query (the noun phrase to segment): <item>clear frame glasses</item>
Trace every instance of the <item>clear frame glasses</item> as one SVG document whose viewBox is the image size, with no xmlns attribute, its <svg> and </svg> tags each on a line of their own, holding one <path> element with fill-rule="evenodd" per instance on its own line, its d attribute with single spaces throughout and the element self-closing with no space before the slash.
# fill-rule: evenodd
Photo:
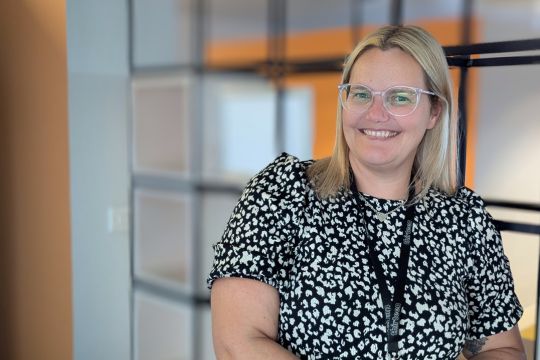
<svg viewBox="0 0 540 360">
<path fill-rule="evenodd" d="M 420 100 L 421 93 L 429 95 L 438 96 L 436 93 L 419 88 L 407 86 L 394 86 L 381 91 L 375 91 L 365 85 L 359 84 L 350 84 L 346 83 L 338 86 L 340 103 L 343 108 L 356 114 L 360 114 L 368 110 L 371 106 L 376 95 L 380 95 L 383 100 L 383 104 L 386 110 L 391 114 L 395 116 L 405 116 L 413 113 L 416 109 Z"/>
</svg>

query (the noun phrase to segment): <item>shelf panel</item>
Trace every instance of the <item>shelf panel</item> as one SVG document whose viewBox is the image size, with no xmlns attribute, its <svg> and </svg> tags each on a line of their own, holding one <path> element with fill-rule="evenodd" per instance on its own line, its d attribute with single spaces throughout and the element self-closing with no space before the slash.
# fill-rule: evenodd
<svg viewBox="0 0 540 360">
<path fill-rule="evenodd" d="M 185 177 L 189 175 L 190 169 L 190 142 L 191 136 L 190 115 L 190 81 L 188 75 L 160 75 L 158 76 L 146 76 L 135 79 L 132 84 L 133 108 L 133 169 L 135 174 L 147 174 L 164 177 Z"/>
<path fill-rule="evenodd" d="M 192 200 L 189 195 L 166 191 L 139 189 L 135 191 L 134 200 L 135 209 L 134 226 L 135 276 L 148 281 L 155 281 L 162 285 L 183 288 L 189 291 L 192 287 Z"/>
</svg>

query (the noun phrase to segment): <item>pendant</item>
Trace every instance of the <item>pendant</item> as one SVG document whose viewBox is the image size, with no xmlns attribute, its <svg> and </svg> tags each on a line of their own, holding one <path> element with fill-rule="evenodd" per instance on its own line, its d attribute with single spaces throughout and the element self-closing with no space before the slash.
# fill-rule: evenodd
<svg viewBox="0 0 540 360">
<path fill-rule="evenodd" d="M 376 214 L 376 218 L 380 221 L 382 222 L 386 221 L 387 217 L 387 214 L 382 213 L 378 212 Z"/>
</svg>

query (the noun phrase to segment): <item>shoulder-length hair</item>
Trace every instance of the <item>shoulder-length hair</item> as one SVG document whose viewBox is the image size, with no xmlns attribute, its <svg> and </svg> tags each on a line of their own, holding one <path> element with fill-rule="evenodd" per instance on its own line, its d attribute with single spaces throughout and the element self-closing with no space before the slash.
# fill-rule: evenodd
<svg viewBox="0 0 540 360">
<path fill-rule="evenodd" d="M 360 56 L 369 49 L 376 48 L 383 50 L 398 48 L 413 57 L 423 70 L 427 90 L 434 92 L 437 96 L 429 96 L 433 111 L 435 106 L 440 106 L 439 117 L 434 127 L 426 131 L 424 137 L 418 147 L 411 175 L 412 183 L 416 190 L 416 200 L 420 200 L 428 191 L 431 186 L 452 196 L 456 191 L 457 173 L 457 125 L 453 110 L 452 86 L 447 63 L 442 47 L 428 32 L 421 28 L 414 26 L 399 26 L 385 26 L 368 35 L 363 41 L 359 42 L 355 48 L 345 60 L 341 83 L 348 83 L 353 66 Z M 308 169 L 307 173 L 318 195 L 322 198 L 335 197 L 341 190 L 350 188 L 350 175 L 349 150 L 344 136 L 342 122 L 342 108 L 338 100 L 335 143 L 332 156 L 314 162 Z"/>
</svg>

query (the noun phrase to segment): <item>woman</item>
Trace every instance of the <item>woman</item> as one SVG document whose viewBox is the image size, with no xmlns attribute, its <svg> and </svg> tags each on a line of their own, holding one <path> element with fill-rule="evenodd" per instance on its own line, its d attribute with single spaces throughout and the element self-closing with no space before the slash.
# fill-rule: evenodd
<svg viewBox="0 0 540 360">
<path fill-rule="evenodd" d="M 284 153 L 250 181 L 232 215 L 221 242 L 215 245 L 215 261 L 210 277 L 214 346 L 219 359 L 455 359 L 461 354 L 470 359 L 521 359 L 525 357 L 517 323 L 522 314 L 500 238 L 480 197 L 469 189 L 456 187 L 456 125 L 452 118 L 452 95 L 446 60 L 439 44 L 425 30 L 410 26 L 388 26 L 380 29 L 358 44 L 345 63 L 339 94 L 336 143 L 332 157 L 316 161 L 301 161 Z"/>
</svg>

